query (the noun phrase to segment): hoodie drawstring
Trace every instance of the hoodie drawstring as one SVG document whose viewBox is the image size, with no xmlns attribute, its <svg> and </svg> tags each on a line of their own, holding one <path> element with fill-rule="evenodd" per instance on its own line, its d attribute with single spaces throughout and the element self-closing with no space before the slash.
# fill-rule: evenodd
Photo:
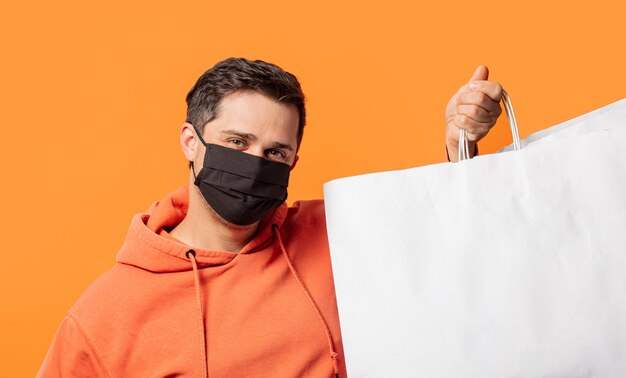
<svg viewBox="0 0 626 378">
<path fill-rule="evenodd" d="M 195 290 L 196 294 L 196 302 L 198 313 L 199 326 L 200 330 L 201 338 L 201 351 L 203 368 L 202 375 L 203 378 L 208 378 L 207 356 L 204 324 L 203 315 L 202 304 L 200 290 L 200 286 L 198 270 L 197 263 L 195 259 L 195 255 L 196 255 L 194 250 L 188 250 L 186 253 L 186 257 L 191 261 L 193 269 Z"/>
<path fill-rule="evenodd" d="M 339 378 L 339 372 L 337 358 L 337 354 L 330 329 L 324 317 L 312 296 L 304 284 L 296 270 L 294 265 L 287 252 L 283 242 L 280 236 L 279 228 L 277 224 L 273 224 L 272 229 L 277 239 L 282 253 L 286 260 L 291 273 L 294 278 L 307 298 L 309 302 L 315 311 L 324 329 L 329 347 L 329 352 L 333 366 L 335 378 Z"/>
</svg>

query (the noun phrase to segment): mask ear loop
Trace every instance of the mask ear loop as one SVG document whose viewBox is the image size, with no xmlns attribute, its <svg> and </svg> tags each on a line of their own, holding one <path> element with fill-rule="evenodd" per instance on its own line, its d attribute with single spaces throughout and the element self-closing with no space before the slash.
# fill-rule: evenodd
<svg viewBox="0 0 626 378">
<path fill-rule="evenodd" d="M 194 165 L 193 161 L 190 161 L 190 167 L 192 171 L 194 178 L 195 181 L 197 178 L 194 167 Z"/>
<path fill-rule="evenodd" d="M 187 123 L 191 124 L 196 133 L 196 134 L 201 142 L 204 146 L 207 146 L 207 144 L 204 139 L 203 140 L 202 133 L 196 128 L 197 127 L 190 122 L 188 120 Z"/>
<path fill-rule="evenodd" d="M 207 144 L 203 138 L 202 135 L 195 125 L 188 121 L 185 121 L 190 124 L 191 124 L 198 138 L 205 147 L 207 147 Z M 192 170 L 193 175 L 195 181 L 197 178 L 197 176 L 195 172 L 194 163 L 193 161 L 190 161 L 190 167 Z"/>
</svg>

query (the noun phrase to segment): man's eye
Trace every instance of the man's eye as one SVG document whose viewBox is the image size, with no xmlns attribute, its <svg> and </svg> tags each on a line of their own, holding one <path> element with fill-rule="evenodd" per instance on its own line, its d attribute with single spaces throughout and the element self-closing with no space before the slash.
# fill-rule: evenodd
<svg viewBox="0 0 626 378">
<path fill-rule="evenodd" d="M 245 142 L 243 140 L 239 139 L 232 139 L 228 142 L 238 147 L 241 147 L 245 145 Z"/>
<path fill-rule="evenodd" d="M 268 155 L 278 158 L 283 159 L 285 158 L 285 154 L 282 151 L 274 149 L 268 150 Z"/>
</svg>

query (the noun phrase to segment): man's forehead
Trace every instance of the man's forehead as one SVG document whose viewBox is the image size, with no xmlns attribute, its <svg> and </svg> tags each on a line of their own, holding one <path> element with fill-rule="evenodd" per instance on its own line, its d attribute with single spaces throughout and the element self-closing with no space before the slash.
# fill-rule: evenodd
<svg viewBox="0 0 626 378">
<path fill-rule="evenodd" d="M 232 108 L 251 108 L 261 106 L 267 108 L 276 108 L 293 111 L 297 114 L 298 110 L 296 105 L 291 103 L 282 102 L 272 97 L 261 92 L 250 90 L 239 90 L 225 95 L 217 105 L 217 111 Z"/>
<path fill-rule="evenodd" d="M 280 139 L 296 139 L 299 125 L 299 114 L 297 108 L 292 104 L 282 103 L 262 94 L 250 91 L 243 93 L 236 92 L 225 97 L 219 104 L 214 119 L 206 124 L 214 132 L 227 132 L 245 134 L 257 138 L 261 137 L 270 130 Z"/>
</svg>

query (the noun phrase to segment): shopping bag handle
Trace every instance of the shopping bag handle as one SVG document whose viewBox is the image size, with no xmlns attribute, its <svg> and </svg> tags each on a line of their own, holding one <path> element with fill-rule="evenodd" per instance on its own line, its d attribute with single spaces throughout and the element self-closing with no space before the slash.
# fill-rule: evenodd
<svg viewBox="0 0 626 378">
<path fill-rule="evenodd" d="M 501 99 L 505 109 L 511 130 L 513 141 L 513 150 L 517 151 L 521 149 L 521 145 L 520 141 L 519 132 L 515 115 L 510 98 L 507 92 L 503 88 Z M 460 133 L 458 149 L 458 161 L 469 159 L 471 158 L 469 155 L 469 150 L 466 132 L 465 130 L 461 129 Z"/>
</svg>

